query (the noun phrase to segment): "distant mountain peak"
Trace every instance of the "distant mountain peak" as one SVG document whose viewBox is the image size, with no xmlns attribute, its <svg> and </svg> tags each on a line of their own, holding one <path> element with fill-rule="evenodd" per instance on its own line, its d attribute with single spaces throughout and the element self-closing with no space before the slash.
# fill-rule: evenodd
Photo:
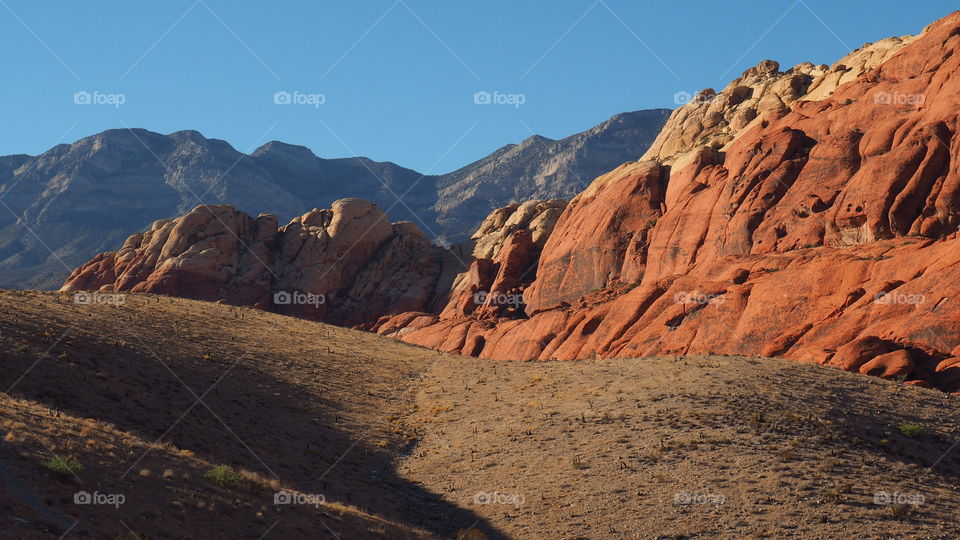
<svg viewBox="0 0 960 540">
<path fill-rule="evenodd" d="M 669 111 L 619 115 L 623 121 L 604 124 L 560 140 L 534 134 L 517 144 L 505 145 L 490 155 L 459 170 L 443 175 L 425 175 L 390 162 L 376 161 L 367 157 L 321 158 L 307 147 L 273 140 L 245 155 L 221 139 L 208 138 L 196 130 L 181 130 L 166 135 L 140 128 L 112 129 L 51 149 L 40 156 L 0 156 L 0 192 L 16 216 L 31 227 L 28 233 L 9 212 L 0 215 L 0 288 L 59 286 L 65 277 L 64 265 L 79 264 L 100 252 L 117 249 L 128 236 L 149 227 L 156 220 L 176 217 L 199 204 L 230 204 L 254 216 L 266 211 L 286 220 L 315 208 L 326 208 L 336 199 L 361 198 L 380 205 L 395 220 L 412 222 L 435 242 L 455 242 L 469 238 L 488 213 L 513 201 L 566 198 L 579 191 L 586 182 L 645 152 L 666 120 Z"/>
</svg>

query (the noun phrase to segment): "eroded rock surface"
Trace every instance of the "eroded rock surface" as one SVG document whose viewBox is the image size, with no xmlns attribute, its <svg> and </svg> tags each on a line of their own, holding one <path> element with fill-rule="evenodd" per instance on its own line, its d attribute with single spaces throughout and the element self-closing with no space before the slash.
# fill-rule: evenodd
<svg viewBox="0 0 960 540">
<path fill-rule="evenodd" d="M 496 321 L 475 317 L 429 319 L 417 314 L 381 320 L 377 330 L 412 343 L 490 358 L 561 359 L 668 354 L 737 354 L 787 357 L 954 391 L 960 390 L 960 237 L 960 139 L 956 138 L 960 87 L 960 13 L 937 22 L 918 37 L 887 39 L 855 52 L 831 68 L 802 65 L 782 73 L 774 63 L 762 63 L 726 88 L 726 100 L 704 99 L 677 110 L 644 162 L 628 164 L 597 180 L 565 209 L 540 256 L 538 276 L 527 291 L 526 318 Z"/>
<path fill-rule="evenodd" d="M 279 229 L 275 216 L 265 214 L 253 218 L 229 206 L 199 206 L 186 215 L 171 221 L 158 221 L 145 233 L 132 235 L 118 252 L 102 254 L 74 271 L 61 290 L 76 290 L 145 292 L 205 300 L 220 300 L 239 305 L 249 305 L 311 319 L 352 325 L 374 320 L 385 314 L 429 308 L 441 268 L 442 250 L 432 245 L 411 222 L 391 223 L 377 205 L 357 199 L 336 200 L 329 210 L 312 210 Z"/>
</svg>

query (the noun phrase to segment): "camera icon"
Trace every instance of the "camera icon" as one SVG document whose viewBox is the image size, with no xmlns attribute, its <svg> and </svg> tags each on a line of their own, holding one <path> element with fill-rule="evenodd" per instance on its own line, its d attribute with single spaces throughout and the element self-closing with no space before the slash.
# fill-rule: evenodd
<svg viewBox="0 0 960 540">
<path fill-rule="evenodd" d="M 486 303 L 489 293 L 485 291 L 479 291 L 474 294 L 473 299 L 474 303 L 478 305 L 483 305 Z"/>
<path fill-rule="evenodd" d="M 73 96 L 73 100 L 74 104 L 81 105 L 87 105 L 92 103 L 92 94 L 86 91 L 77 91 Z"/>
<path fill-rule="evenodd" d="M 878 105 L 890 105 L 893 101 L 893 97 L 891 93 L 882 91 L 876 94 L 874 98 L 874 103 Z"/>
<path fill-rule="evenodd" d="M 273 100 L 275 104 L 280 105 L 288 105 L 292 103 L 292 93 L 285 91 L 277 91 L 273 96 Z"/>
<path fill-rule="evenodd" d="M 693 95 L 686 91 L 680 91 L 674 94 L 674 104 L 681 106 L 691 102 L 693 99 Z"/>
<path fill-rule="evenodd" d="M 675 504 L 680 505 L 688 505 L 692 504 L 694 499 L 693 495 L 687 492 L 676 492 L 674 498 Z"/>
<path fill-rule="evenodd" d="M 884 491 L 881 491 L 874 494 L 874 504 L 879 505 L 890 505 L 893 501 L 893 497 L 888 493 Z"/>
<path fill-rule="evenodd" d="M 292 302 L 292 296 L 289 292 L 285 291 L 280 291 L 275 293 L 273 298 L 274 304 L 279 305 L 290 305 Z"/>
<path fill-rule="evenodd" d="M 474 104 L 481 105 L 487 105 L 492 103 L 492 94 L 488 92 L 484 91 L 480 91 L 475 93 L 473 97 L 474 101 Z"/>
<path fill-rule="evenodd" d="M 75 304 L 82 305 L 87 305 L 92 303 L 92 299 L 90 294 L 86 292 L 79 292 L 74 294 L 73 300 Z"/>
<path fill-rule="evenodd" d="M 293 503 L 293 497 L 291 493 L 284 491 L 279 491 L 274 494 L 274 505 L 288 505 Z"/>
<path fill-rule="evenodd" d="M 92 504 L 92 495 L 88 492 L 84 491 L 80 491 L 75 493 L 73 498 L 74 504 L 83 505 L 87 505 Z"/>
<path fill-rule="evenodd" d="M 483 491 L 479 491 L 474 495 L 473 500 L 474 504 L 479 505 L 491 504 L 493 501 L 492 495 L 488 492 Z"/>
</svg>

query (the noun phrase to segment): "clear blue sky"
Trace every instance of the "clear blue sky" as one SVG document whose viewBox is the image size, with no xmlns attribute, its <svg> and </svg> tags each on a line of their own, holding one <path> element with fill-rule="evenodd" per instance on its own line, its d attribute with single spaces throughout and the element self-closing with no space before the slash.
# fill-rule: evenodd
<svg viewBox="0 0 960 540">
<path fill-rule="evenodd" d="M 784 68 L 806 61 L 831 64 L 852 48 L 893 35 L 912 34 L 958 7 L 951 1 L 754 0 L 655 2 L 619 0 L 482 1 L 418 0 L 289 1 L 217 0 L 113 0 L 73 2 L 62 0 L 0 0 L 0 47 L 5 77 L 0 89 L 0 154 L 39 153 L 56 143 L 72 141 L 110 128 L 141 127 L 164 133 L 190 128 L 227 141 L 245 152 L 271 139 L 304 145 L 323 157 L 364 155 L 432 173 L 448 172 L 533 132 L 555 138 L 583 130 L 619 112 L 657 107 L 674 108 L 674 93 L 723 86 L 743 70 L 766 58 L 778 60 Z M 323 105 L 275 105 L 273 94 L 280 90 L 325 96 Z M 123 105 L 74 105 L 75 91 L 123 94 Z M 524 95 L 523 105 L 474 105 L 477 90 Z"/>
</svg>

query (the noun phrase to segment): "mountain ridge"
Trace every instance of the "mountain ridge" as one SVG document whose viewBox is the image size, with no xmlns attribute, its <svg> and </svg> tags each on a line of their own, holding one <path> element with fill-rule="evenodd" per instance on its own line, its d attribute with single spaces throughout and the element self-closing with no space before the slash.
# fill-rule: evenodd
<svg viewBox="0 0 960 540">
<path fill-rule="evenodd" d="M 73 269 L 96 254 L 114 249 L 128 236 L 148 228 L 154 221 L 183 215 L 199 204 L 230 204 L 250 214 L 269 213 L 284 221 L 344 198 L 361 198 L 378 204 L 396 220 L 413 222 L 436 242 L 453 243 L 467 239 L 490 211 L 518 199 L 570 197 L 579 189 L 579 181 L 564 175 L 547 177 L 529 163 L 547 146 L 561 144 L 546 137 L 534 140 L 528 151 L 503 160 L 501 153 L 520 147 L 507 145 L 494 153 L 496 164 L 486 157 L 446 175 L 426 175 L 388 161 L 376 161 L 367 157 L 321 158 L 307 147 L 272 140 L 245 154 L 223 139 L 207 138 L 195 130 L 179 130 L 166 135 L 139 128 L 109 130 L 56 146 L 36 156 L 22 155 L 0 156 L 0 224 L 0 288 L 56 288 Z M 653 140 L 670 111 L 624 113 L 635 125 L 612 126 L 622 132 L 612 136 L 614 142 L 600 140 L 605 131 L 595 127 L 568 149 L 572 152 L 589 147 L 595 138 L 604 149 L 585 157 L 571 155 L 567 161 L 583 175 L 599 174 L 610 167 L 640 155 Z M 445 178 L 456 173 L 473 176 L 465 181 L 459 177 Z"/>
</svg>

